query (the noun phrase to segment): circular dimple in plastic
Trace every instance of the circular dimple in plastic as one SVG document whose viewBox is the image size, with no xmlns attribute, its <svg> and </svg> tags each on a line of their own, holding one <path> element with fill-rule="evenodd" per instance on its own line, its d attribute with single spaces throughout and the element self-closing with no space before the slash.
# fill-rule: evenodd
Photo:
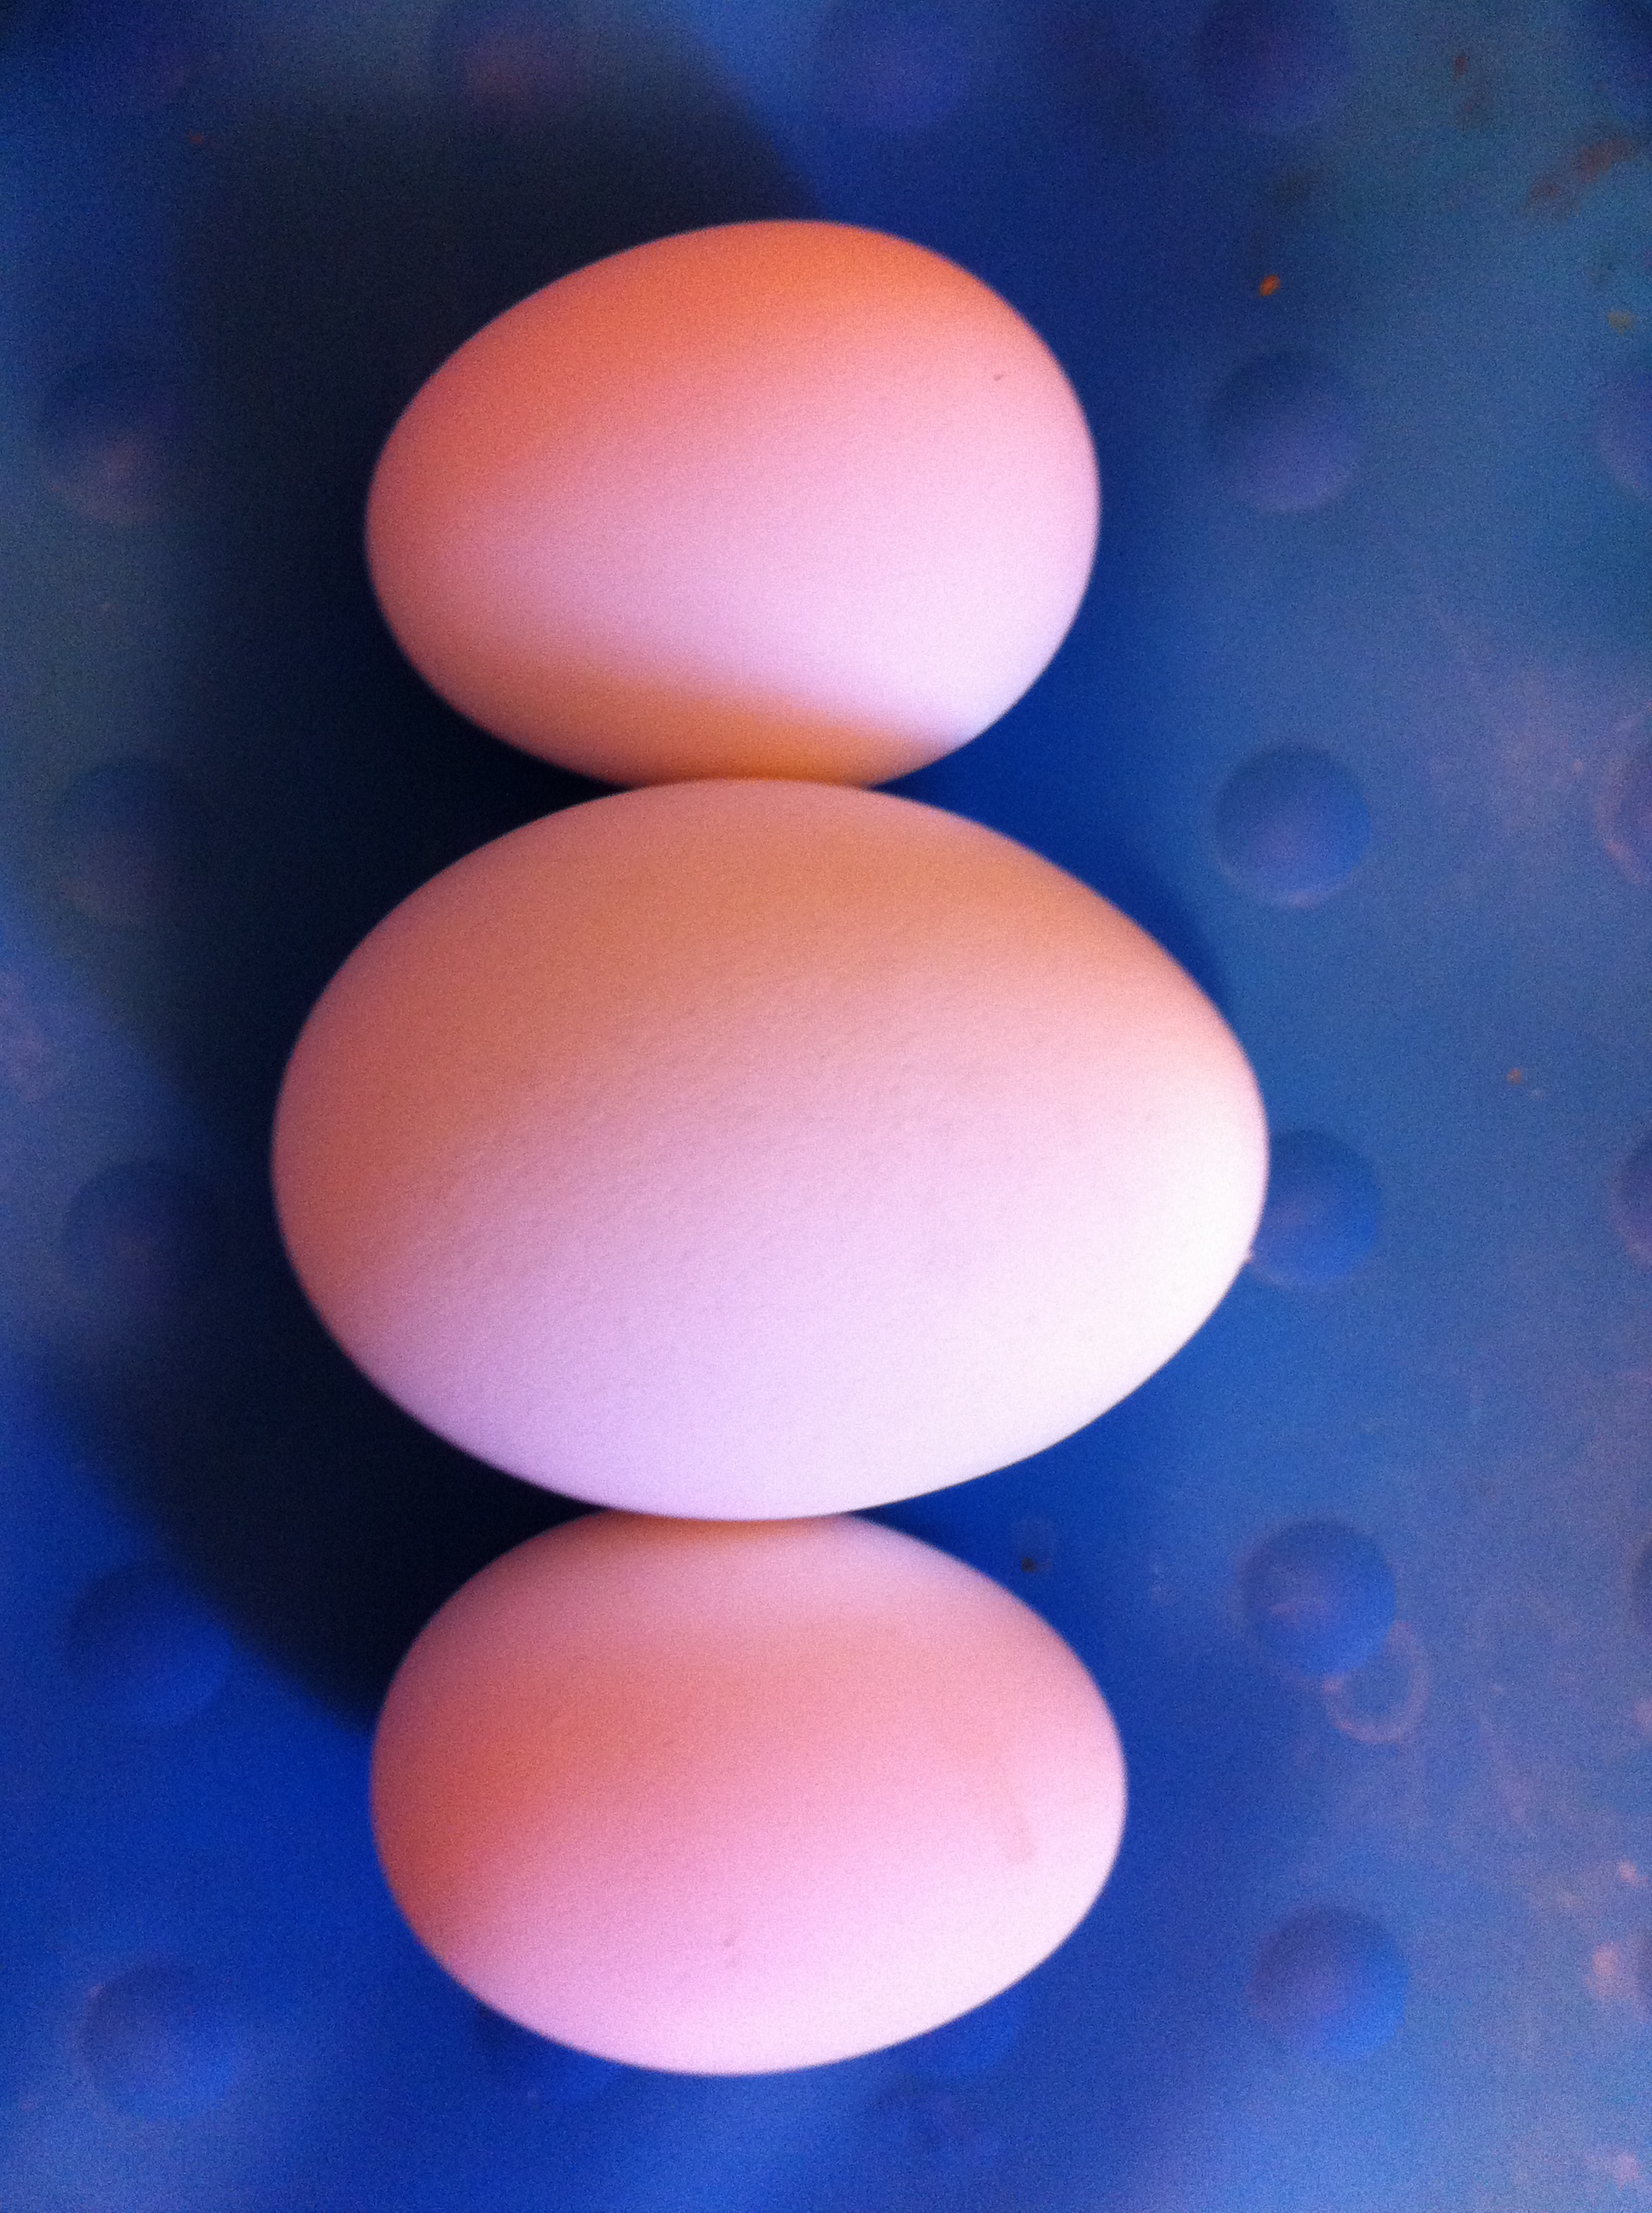
<svg viewBox="0 0 1652 2213">
<path fill-rule="evenodd" d="M 891 2056 L 908 2073 L 926 2082 L 965 2082 L 984 2078 L 1007 2065 L 1023 2027 L 1030 2007 L 1030 1988 L 1024 1981 L 945 2026 L 897 2048 Z"/>
<path fill-rule="evenodd" d="M 1415 1732 L 1429 1706 L 1433 1679 L 1426 1653 L 1409 1625 L 1395 1620 L 1377 1654 L 1356 1668 L 1326 1680 L 1322 1692 L 1326 1715 L 1341 1734 L 1359 1743 L 1381 1747 L 1403 1742 Z"/>
<path fill-rule="evenodd" d="M 1094 0 L 1056 0 L 1048 13 L 1041 44 L 1052 94 L 1067 104 L 1075 119 L 1114 139 L 1139 143 L 1163 139 L 1167 125 L 1159 99 L 1141 64 L 1127 52 L 1110 15 Z"/>
<path fill-rule="evenodd" d="M 55 877 L 65 902 L 93 920 L 121 927 L 141 927 L 171 918 L 185 909 L 201 882 L 204 859 L 204 825 L 192 793 L 167 769 L 147 759 L 134 758 L 102 763 L 80 777 L 65 794 L 56 813 L 52 832 Z"/>
<path fill-rule="evenodd" d="M 178 389 L 162 372 L 142 362 L 118 357 L 84 363 L 70 372 L 52 391 L 40 412 L 38 447 L 46 481 L 64 503 L 89 521 L 125 527 L 155 521 L 174 503 L 186 470 L 189 438 L 187 412 Z"/>
<path fill-rule="evenodd" d="M 82 2023 L 80 2042 L 83 2058 L 101 2094 L 116 2109 L 138 2119 L 186 2119 L 218 2103 L 234 2083 L 241 2063 L 242 2038 L 236 2015 L 224 1998 L 197 1970 L 181 1963 L 157 1960 L 132 1969 L 94 1990 Z"/>
<path fill-rule="evenodd" d="M 1256 1959 L 1248 1993 L 1253 2012 L 1280 2042 L 1307 2055 L 1333 2060 L 1354 2059 L 1379 2048 L 1396 2033 L 1403 2019 L 1409 1972 L 1404 1956 L 1385 1930 L 1369 1916 L 1344 1909 L 1320 1906 L 1301 1912 L 1284 1923 L 1264 1942 Z"/>
<path fill-rule="evenodd" d="M 1652 500 L 1652 375 L 1643 371 L 1628 371 L 1613 377 L 1603 395 L 1597 424 L 1597 444 L 1600 457 L 1610 474 L 1621 488 L 1640 500 Z"/>
<path fill-rule="evenodd" d="M 1256 755 L 1236 769 L 1222 788 L 1213 811 L 1212 832 L 1218 860 L 1228 874 L 1245 890 L 1267 903 L 1300 909 L 1319 904 L 1345 883 L 1362 859 L 1369 840 L 1369 817 L 1359 786 L 1347 771 L 1326 755 L 1308 748 L 1280 748 Z"/>
<path fill-rule="evenodd" d="M 1242 1573 L 1241 1594 L 1245 1616 L 1252 1631 L 1272 1659 L 1292 1670 L 1319 1680 L 1343 1676 L 1370 1661 L 1383 1646 L 1394 1618 L 1396 1594 L 1393 1572 L 1373 1540 L 1339 1522 L 1316 1520 L 1290 1525 L 1272 1536 L 1253 1554 Z"/>
<path fill-rule="evenodd" d="M 1354 51 L 1337 10 L 1327 0 L 1216 0 L 1200 27 L 1194 49 L 1197 70 L 1209 97 L 1228 116 L 1250 129 L 1270 133 L 1308 128 L 1326 119 L 1345 97 L 1354 78 Z"/>
<path fill-rule="evenodd" d="M 824 16 L 818 33 L 817 59 L 822 96 L 837 113 L 862 125 L 893 133 L 914 133 L 941 123 L 961 106 L 969 91 L 971 67 L 970 43 L 954 10 L 934 0 L 840 0 Z"/>
<path fill-rule="evenodd" d="M 65 1637 L 65 1660 L 83 1691 L 112 1716 L 146 1729 L 174 1727 L 202 1710 L 222 1689 L 234 1660 L 234 1642 L 223 1625 L 181 1578 L 160 1563 L 134 1564 L 101 1580 L 83 1594 L 70 1618 Z"/>
<path fill-rule="evenodd" d="M 195 1176 L 166 1162 L 139 1161 L 112 1164 L 83 1186 L 68 1210 L 62 1235 L 63 1253 L 71 1271 L 83 1285 L 118 1304 L 155 1309 L 174 1307 L 200 1290 L 214 1272 L 221 1247 L 221 1228 L 212 1196 Z"/>
<path fill-rule="evenodd" d="M 1606 784 L 1600 820 L 1600 834 L 1607 852 L 1625 876 L 1637 884 L 1652 884 L 1652 744 L 1649 741 L 1619 762 Z"/>
<path fill-rule="evenodd" d="M 1644 1928 L 1626 1946 L 1629 1993 L 1643 2015 L 1652 2015 L 1652 1928 Z"/>
<path fill-rule="evenodd" d="M 1342 1280 L 1361 1268 L 1374 1250 L 1381 1224 L 1381 1194 L 1374 1173 L 1357 1154 L 1328 1133 L 1296 1130 L 1272 1140 L 1266 1200 L 1252 1247 L 1250 1266 L 1261 1278 L 1283 1289 L 1314 1288 Z"/>
<path fill-rule="evenodd" d="M 1652 1638 L 1652 1540 L 1649 1540 L 1637 1558 L 1631 1576 L 1630 1601 L 1631 1617 L 1638 1631 Z"/>
<path fill-rule="evenodd" d="M 483 125 L 508 130 L 553 121 L 579 107 L 588 89 L 590 72 L 588 43 L 568 0 L 457 0 L 438 17 L 431 36 L 431 58 L 436 77 L 466 115 Z"/>
<path fill-rule="evenodd" d="M 869 2118 L 875 2149 L 928 2180 L 954 2186 L 990 2168 L 1002 2155 L 1004 2147 L 1003 2130 L 968 2097 L 954 2089 L 909 2084 L 892 2090 L 875 2106 Z"/>
<path fill-rule="evenodd" d="M 1610 1213 L 1614 1228 L 1634 1259 L 1643 1265 L 1652 1266 L 1652 1134 L 1649 1134 L 1625 1159 L 1616 1174 L 1610 1190 Z"/>
<path fill-rule="evenodd" d="M 1217 479 L 1232 497 L 1263 513 L 1288 515 L 1324 506 L 1344 491 L 1357 468 L 1360 441 L 1354 405 L 1341 381 L 1329 366 L 1308 353 L 1284 351 L 1259 357 L 1240 367 L 1222 387 L 1211 405 L 1207 442 Z"/>
<path fill-rule="evenodd" d="M 627 2070 L 617 2063 L 566 2046 L 538 2034 L 483 2004 L 477 2009 L 477 2034 L 491 2071 L 505 2088 L 526 2102 L 560 2109 L 588 2104 L 613 2085 Z"/>
<path fill-rule="evenodd" d="M 204 70 L 210 54 L 210 18 L 202 0 L 71 0 L 55 10 L 45 34 L 50 42 L 44 57 L 45 78 L 56 95 L 70 105 L 105 114 L 155 113 L 171 105 Z"/>
<path fill-rule="evenodd" d="M 1582 0 L 1581 12 L 1593 35 L 1594 52 L 1600 64 L 1600 83 L 1618 116 L 1631 122 L 1645 122 L 1652 113 L 1652 18 L 1643 0 Z"/>
</svg>

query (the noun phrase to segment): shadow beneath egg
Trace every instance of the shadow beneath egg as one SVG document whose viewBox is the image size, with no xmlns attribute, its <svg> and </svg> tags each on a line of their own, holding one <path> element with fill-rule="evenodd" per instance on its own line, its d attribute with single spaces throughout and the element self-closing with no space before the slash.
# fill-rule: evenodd
<svg viewBox="0 0 1652 2213">
<path fill-rule="evenodd" d="M 240 1033 L 207 1071 L 217 1097 L 236 1085 L 241 1126 L 261 1138 L 280 1065 L 303 1015 L 343 956 L 379 917 L 442 866 L 519 824 L 605 789 L 495 741 L 443 704 L 405 663 L 377 614 L 361 552 L 362 520 L 373 462 L 399 412 L 430 373 L 472 333 L 523 296 L 594 259 L 661 235 L 715 223 L 807 213 L 803 196 L 760 132 L 682 34 L 637 5 L 561 30 L 549 10 L 464 3 L 438 19 L 420 92 L 344 113 L 289 106 L 239 117 L 221 150 L 210 215 L 185 241 L 188 307 L 197 328 L 203 426 L 226 538 L 216 631 L 198 649 L 204 676 L 235 691 L 206 713 L 196 752 L 221 783 L 224 870 L 237 884 L 233 921 L 257 967 L 231 1016 Z"/>
<path fill-rule="evenodd" d="M 446 864 L 521 824 L 602 790 L 487 737 L 436 698 L 402 659 L 375 610 L 361 551 L 362 512 L 375 457 L 401 409 L 448 351 L 515 301 L 590 260 L 662 235 L 720 222 L 810 213 L 803 191 L 689 34 L 643 0 L 591 10 L 530 0 L 454 0 L 393 70 L 312 85 L 271 66 L 249 88 L 210 58 L 190 82 L 187 113 L 166 107 L 163 154 L 134 169 L 119 131 L 88 136 L 83 151 L 165 275 L 131 278 L 132 325 L 170 331 L 165 373 L 125 365 L 118 314 L 94 367 L 63 396 L 60 357 L 74 343 L 59 299 L 88 246 L 73 203 L 34 233 L 37 489 L 49 519 L 72 508 L 67 558 L 137 578 L 164 616 L 142 672 L 156 692 L 153 738 L 96 785 L 93 833 L 80 834 L 42 753 L 37 851 L 14 866 L 41 945 L 89 995 L 109 1032 L 152 1063 L 209 1135 L 221 1167 L 174 1193 L 165 1162 L 140 1162 L 86 1228 L 87 1204 L 33 1264 L 57 1305 L 33 1350 L 59 1417 L 250 1640 L 344 1714 L 370 1716 L 402 1651 L 431 1611 L 487 1558 L 579 1509 L 472 1462 L 402 1416 L 349 1367 L 310 1316 L 282 1258 L 265 1182 L 268 1131 L 284 1060 L 308 1009 L 352 946 L 394 905 Z M 174 817 L 191 829 L 187 870 L 176 864 Z"/>
<path fill-rule="evenodd" d="M 216 1271 L 137 1328 L 122 1314 L 38 1350 L 34 1369 L 57 1427 L 121 1506 L 158 1533 L 163 1546 L 247 1643 L 351 1722 L 370 1724 L 400 1658 L 425 1622 L 460 1585 L 497 1555 L 588 1509 L 474 1461 L 403 1414 L 349 1363 L 311 1316 L 282 1263 L 272 1230 L 247 1238 L 239 1220 L 236 1246 Z"/>
</svg>

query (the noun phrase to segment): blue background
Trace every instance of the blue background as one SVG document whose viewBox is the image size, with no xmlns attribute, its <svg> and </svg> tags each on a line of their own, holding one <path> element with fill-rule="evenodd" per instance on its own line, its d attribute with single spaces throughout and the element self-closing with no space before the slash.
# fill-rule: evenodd
<svg viewBox="0 0 1652 2213">
<path fill-rule="evenodd" d="M 1652 2183 L 1652 15 L 1631 0 L 40 0 L 0 21 L 0 2204 L 24 2213 L 869 2212 L 911 2205 L 1143 2213 L 1533 2213 L 1634 2204 Z M 1132 1768 L 1132 1817 L 1114 1881 L 1070 1943 L 1009 1997 L 916 2046 L 799 2076 L 711 2082 L 594 2065 L 483 2015 L 411 1943 L 377 1880 L 364 1812 L 368 1726 L 398 1655 L 443 1595 L 563 1509 L 424 1437 L 351 1374 L 307 1315 L 279 1258 L 263 1178 L 266 1128 L 285 1051 L 332 968 L 396 899 L 487 837 L 593 791 L 473 732 L 423 691 L 377 623 L 357 546 L 373 454 L 422 376 L 492 313 L 597 253 L 708 221 L 807 213 L 884 226 L 954 254 L 1031 318 L 1074 377 L 1100 446 L 1108 510 L 1093 589 L 1056 663 L 1003 724 L 901 788 L 1001 827 L 1076 871 L 1151 927 L 1221 1003 L 1255 1061 L 1281 1150 L 1258 1259 L 1200 1337 L 1125 1405 L 1038 1460 L 889 1515 L 1014 1587 L 1073 1641 L 1113 1702 Z"/>
</svg>

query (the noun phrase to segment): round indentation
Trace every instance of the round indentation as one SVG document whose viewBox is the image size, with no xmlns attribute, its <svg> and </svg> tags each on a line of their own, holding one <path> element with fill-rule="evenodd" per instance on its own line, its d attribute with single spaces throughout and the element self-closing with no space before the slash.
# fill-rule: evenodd
<svg viewBox="0 0 1652 2213">
<path fill-rule="evenodd" d="M 1652 502 L 1652 373 L 1631 370 L 1612 379 L 1603 395 L 1597 422 L 1597 447 L 1605 466 L 1619 486 L 1637 499 Z"/>
<path fill-rule="evenodd" d="M 1362 1665 L 1325 1682 L 1323 1695 L 1327 1716 L 1341 1734 L 1356 1741 L 1375 1747 L 1401 1743 L 1413 1734 L 1427 1709 L 1432 1686 L 1431 1671 L 1419 1640 L 1407 1624 L 1395 1620 L 1378 1652 Z"/>
<path fill-rule="evenodd" d="M 1148 75 L 1127 49 L 1107 10 L 1093 0 L 1052 0 L 1041 42 L 1051 92 L 1094 127 L 1120 142 L 1143 143 L 1164 137 L 1168 118 Z"/>
<path fill-rule="evenodd" d="M 1277 748 L 1254 756 L 1236 768 L 1221 789 L 1212 814 L 1212 833 L 1217 858 L 1227 874 L 1245 891 L 1270 904 L 1300 909 L 1320 904 L 1346 882 L 1364 857 L 1369 840 L 1369 817 L 1361 789 L 1348 771 L 1323 753 L 1307 748 Z"/>
<path fill-rule="evenodd" d="M 1652 1267 L 1652 1134 L 1647 1135 L 1619 1167 L 1610 1188 L 1609 1206 L 1613 1227 L 1633 1258 L 1642 1265 Z"/>
<path fill-rule="evenodd" d="M 1582 0 L 1581 14 L 1594 36 L 1595 55 L 1600 64 L 1600 85 L 1618 117 L 1637 124 L 1652 118 L 1652 15 L 1641 0 Z"/>
<path fill-rule="evenodd" d="M 1002 2132 L 958 2090 L 910 2085 L 889 2093 L 875 2107 L 871 2117 L 873 2133 L 878 2149 L 939 2177 L 958 2179 L 986 2170 L 1003 2155 Z"/>
<path fill-rule="evenodd" d="M 1229 117 L 1254 131 L 1277 132 L 1308 128 L 1325 120 L 1345 98 L 1356 73 L 1353 48 L 1337 10 L 1327 0 L 1216 0 L 1200 27 L 1195 45 L 1195 66 L 1208 96 Z"/>
<path fill-rule="evenodd" d="M 84 363 L 70 372 L 50 393 L 39 418 L 39 448 L 44 474 L 54 491 L 76 512 L 98 523 L 125 527 L 155 521 L 174 505 L 187 473 L 190 432 L 187 409 L 174 381 L 149 364 L 122 357 Z"/>
<path fill-rule="evenodd" d="M 123 927 L 143 927 L 183 912 L 198 889 L 204 874 L 206 837 L 202 812 L 190 790 L 166 768 L 139 757 L 105 762 L 86 772 L 69 789 L 57 810 L 52 834 L 57 886 L 67 903 L 94 921 Z"/>
<path fill-rule="evenodd" d="M 1592 1949 L 1582 1978 L 1589 1995 L 1601 2006 L 1647 2015 L 1652 1985 L 1647 1976 L 1650 1931 L 1643 1931 L 1628 1938 L 1602 1942 Z M 1633 1869 L 1633 1862 L 1625 1862 L 1619 1866 Z"/>
<path fill-rule="evenodd" d="M 1643 1635 L 1652 1639 L 1652 1539 L 1649 1539 L 1638 1556 L 1631 1572 L 1630 1589 L 1631 1614 L 1636 1627 Z"/>
<path fill-rule="evenodd" d="M 184 2118 L 210 2108 L 227 2094 L 239 2070 L 242 2039 L 235 2014 L 222 1993 L 195 1970 L 183 1964 L 159 1960 L 135 1967 L 94 1991 L 82 2021 L 80 2041 L 83 2058 L 101 2094 L 118 2110 L 142 2119 Z"/>
<path fill-rule="evenodd" d="M 1344 491 L 1355 473 L 1359 456 L 1359 436 L 1354 405 L 1339 377 L 1327 364 L 1306 353 L 1284 351 L 1259 357 L 1241 366 L 1223 383 L 1212 405 L 1208 424 L 1208 446 L 1217 480 L 1234 498 L 1263 513 L 1291 515 L 1324 506 Z"/>
<path fill-rule="evenodd" d="M 478 2006 L 477 2034 L 490 2070 L 503 2086 L 526 2102 L 553 2107 L 568 2107 L 585 2104 L 602 2094 L 628 2070 L 617 2063 L 571 2048 L 540 2036 L 487 2007 Z"/>
<path fill-rule="evenodd" d="M 818 81 L 822 99 L 835 113 L 863 127 L 897 134 L 915 132 L 936 126 L 957 111 L 968 95 L 972 74 L 972 40 L 954 10 L 936 0 L 837 0 L 822 18 L 817 35 Z"/>
<path fill-rule="evenodd" d="M 930 2082 L 964 2082 L 982 2079 L 1006 2065 L 1024 2026 L 1030 2006 L 1030 1988 L 1022 1981 L 979 2007 L 936 2030 L 895 2047 L 891 2055 L 908 2074 Z"/>
<path fill-rule="evenodd" d="M 1318 1907 L 1299 1913 L 1279 1927 L 1261 1947 L 1254 1966 L 1249 1992 L 1252 2008 L 1266 2029 L 1283 2044 L 1303 2053 L 1328 2059 L 1352 2059 L 1377 2049 L 1396 2033 L 1403 2018 L 1409 1974 L 1405 1958 L 1380 1923 L 1362 1913 L 1333 1907 Z"/>
<path fill-rule="evenodd" d="M 1381 1194 L 1374 1173 L 1357 1154 L 1333 1137 L 1314 1131 L 1293 1131 L 1271 1140 L 1266 1198 L 1250 1255 L 1250 1267 L 1261 1278 L 1281 1288 L 1299 1289 L 1326 1286 L 1350 1276 L 1368 1260 L 1375 1245 L 1381 1222 Z"/>
<path fill-rule="evenodd" d="M 221 1222 L 211 1195 L 195 1176 L 167 1162 L 137 1161 L 110 1165 L 83 1186 L 69 1208 L 62 1235 L 63 1251 L 70 1269 L 82 1285 L 119 1306 L 155 1311 L 173 1308 L 200 1291 L 213 1274 L 222 1247 Z"/>
<path fill-rule="evenodd" d="M 1629 1977 L 1634 2000 L 1643 2015 L 1652 2015 L 1652 1929 L 1642 1929 L 1627 1946 Z"/>
<path fill-rule="evenodd" d="M 184 1580 L 162 1564 L 146 1562 L 131 1564 L 95 1582 L 82 1596 L 68 1621 L 64 1656 L 81 1688 L 111 1716 L 147 1729 L 175 1726 L 204 1709 L 223 1687 L 233 1662 L 235 1645 L 228 1631 Z"/>
<path fill-rule="evenodd" d="M 470 120 L 491 128 L 511 130 L 544 124 L 576 111 L 591 92 L 589 42 L 569 0 L 457 0 L 438 17 L 431 36 L 431 60 L 437 80 Z"/>
<path fill-rule="evenodd" d="M 1253 1554 L 1242 1572 L 1241 1592 L 1244 1613 L 1251 1630 L 1269 1655 L 1278 1663 L 1304 1675 L 1321 1679 L 1343 1676 L 1364 1667 L 1381 1650 L 1393 1620 L 1396 1596 L 1393 1576 L 1379 1547 L 1369 1538 L 1339 1522 L 1314 1520 L 1291 1525 L 1275 1533 Z"/>
<path fill-rule="evenodd" d="M 1600 836 L 1609 855 L 1625 876 L 1637 884 L 1652 884 L 1652 741 L 1648 741 L 1619 762 L 1606 783 L 1600 819 Z"/>
<path fill-rule="evenodd" d="M 57 98 L 98 113 L 142 113 L 159 111 L 173 104 L 204 71 L 211 58 L 210 18 L 203 0 L 61 0 L 39 28 L 45 77 Z"/>
</svg>

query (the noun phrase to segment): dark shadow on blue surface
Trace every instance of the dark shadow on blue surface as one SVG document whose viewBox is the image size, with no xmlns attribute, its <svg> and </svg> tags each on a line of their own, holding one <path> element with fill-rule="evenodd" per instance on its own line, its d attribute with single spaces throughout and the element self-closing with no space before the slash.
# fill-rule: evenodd
<svg viewBox="0 0 1652 2213">
<path fill-rule="evenodd" d="M 436 21 L 421 85 L 374 103 L 223 107 L 187 165 L 121 169 L 119 137 L 109 139 L 111 189 L 149 195 L 134 225 L 165 239 L 174 295 L 154 305 L 177 331 L 187 392 L 137 370 L 50 372 L 51 295 L 67 259 L 85 252 L 70 200 L 40 202 L 31 281 L 41 302 L 40 470 L 115 547 L 174 485 L 186 413 L 191 472 L 180 542 L 204 553 L 205 595 L 180 607 L 163 777 L 191 795 L 190 840 L 113 768 L 46 826 L 37 925 L 125 1035 L 143 1041 L 240 1163 L 244 1188 L 223 1229 L 210 1196 L 164 1162 L 128 1165 L 87 1187 L 64 1228 L 64 1256 L 88 1301 L 109 1294 L 101 1336 L 51 1353 L 46 1376 L 58 1410 L 235 1622 L 319 1692 L 358 1716 L 370 1714 L 400 1653 L 436 1606 L 485 1560 L 575 1508 L 472 1462 L 396 1412 L 332 1348 L 287 1276 L 262 1186 L 268 1130 L 284 1058 L 309 1007 L 351 947 L 403 896 L 477 844 L 600 789 L 488 738 L 435 698 L 401 658 L 373 605 L 360 544 L 370 468 L 402 405 L 451 349 L 521 296 L 594 259 L 649 238 L 716 222 L 808 213 L 805 198 L 757 125 L 663 10 L 465 3 Z M 187 7 L 153 16 L 123 0 L 37 8 L 16 47 L 69 116 L 169 102 L 212 61 Z M 157 993 L 150 908 L 182 905 Z"/>
<path fill-rule="evenodd" d="M 308 1314 L 271 1246 L 238 1262 L 264 1279 L 256 1335 L 218 1333 L 204 1311 L 182 1317 L 186 1334 L 168 1347 L 147 1338 L 40 1355 L 39 1370 L 58 1421 L 128 1509 L 155 1528 L 215 1604 L 255 1645 L 349 1718 L 370 1720 L 404 1651 L 429 1617 L 471 1575 L 512 1545 L 584 1509 L 472 1461 L 399 1412 L 348 1363 Z"/>
<path fill-rule="evenodd" d="M 370 467 L 397 415 L 427 374 L 480 326 L 533 290 L 595 259 L 652 237 L 715 222 L 807 212 L 802 197 L 765 141 L 684 40 L 641 9 L 590 47 L 565 98 L 533 42 L 503 46 L 530 70 L 525 109 L 501 108 L 500 58 L 484 74 L 492 107 L 448 97 L 454 59 L 438 40 L 429 107 L 414 114 L 360 110 L 343 118 L 278 112 L 241 122 L 225 152 L 210 217 L 185 245 L 208 425 L 231 529 L 217 641 L 207 644 L 215 682 L 231 683 L 258 719 L 242 743 L 255 762 L 235 795 L 242 850 L 280 857 L 280 881 L 265 861 L 236 920 L 258 957 L 257 986 L 230 1015 L 236 1035 L 206 1070 L 215 1103 L 239 1085 L 239 1119 L 250 1135 L 265 1126 L 281 1058 L 307 1009 L 344 953 L 383 911 L 451 859 L 511 827 L 600 789 L 485 736 L 434 698 L 402 660 L 373 607 L 359 544 Z M 530 24 L 547 9 L 505 10 Z"/>
</svg>

